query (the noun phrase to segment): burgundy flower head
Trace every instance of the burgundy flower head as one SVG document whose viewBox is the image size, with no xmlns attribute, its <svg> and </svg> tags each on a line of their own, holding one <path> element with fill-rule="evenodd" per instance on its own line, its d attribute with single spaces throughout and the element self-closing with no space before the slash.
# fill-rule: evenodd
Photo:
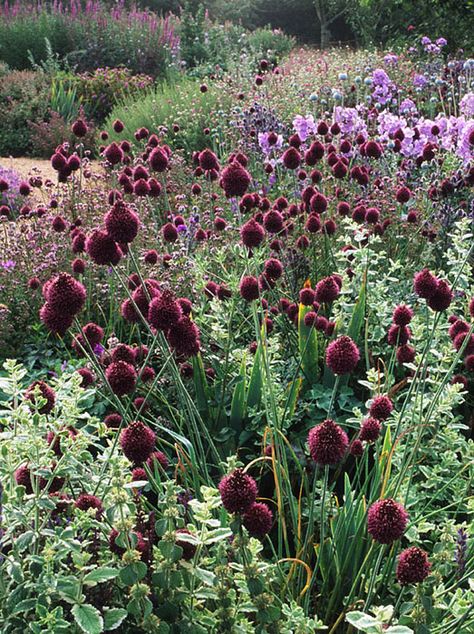
<svg viewBox="0 0 474 634">
<path fill-rule="evenodd" d="M 282 154 L 282 161 L 284 165 L 287 169 L 294 170 L 300 166 L 301 162 L 301 155 L 299 151 L 294 147 L 290 147 Z"/>
<path fill-rule="evenodd" d="M 252 218 L 242 226 L 240 230 L 240 235 L 243 243 L 246 247 L 251 248 L 258 247 L 262 242 L 265 236 L 265 232 L 262 226 L 253 218 Z"/>
<path fill-rule="evenodd" d="M 370 417 L 363 421 L 360 429 L 359 438 L 361 441 L 374 442 L 378 439 L 381 429 L 381 424 L 376 418 Z"/>
<path fill-rule="evenodd" d="M 250 175 L 244 167 L 239 162 L 235 160 L 225 167 L 223 171 L 222 170 L 221 184 L 227 198 L 240 197 L 244 195 L 250 185 L 251 179 Z"/>
<path fill-rule="evenodd" d="M 31 478 L 31 471 L 27 465 L 22 465 L 16 470 L 14 474 L 15 482 L 19 485 L 24 486 L 27 494 L 33 493 L 33 488 Z"/>
<path fill-rule="evenodd" d="M 109 234 L 101 230 L 94 230 L 86 239 L 85 247 L 86 251 L 95 264 L 102 265 L 117 265 L 121 258 L 122 254 L 115 241 L 111 238 Z"/>
<path fill-rule="evenodd" d="M 390 544 L 398 539 L 404 534 L 408 521 L 408 514 L 403 506 L 392 499 L 388 498 L 376 502 L 368 509 L 368 531 L 374 540 L 383 544 Z"/>
<path fill-rule="evenodd" d="M 360 357 L 359 349 L 350 337 L 343 335 L 330 343 L 326 350 L 326 362 L 329 368 L 337 375 L 344 375 L 352 372 L 358 364 Z"/>
<path fill-rule="evenodd" d="M 239 468 L 228 475 L 223 477 L 219 484 L 219 489 L 223 505 L 226 510 L 231 513 L 244 513 L 249 510 L 251 506 L 255 503 L 257 494 L 257 485 L 254 479 L 249 475 L 245 473 Z"/>
<path fill-rule="evenodd" d="M 112 390 L 117 396 L 122 396 L 126 394 L 129 394 L 134 391 L 136 384 L 137 376 L 134 367 L 130 364 L 124 361 L 118 361 L 116 362 L 112 362 L 106 369 L 105 374 Z"/>
<path fill-rule="evenodd" d="M 427 303 L 430 308 L 435 311 L 441 312 L 447 309 L 450 305 L 453 299 L 453 293 L 450 287 L 447 282 L 443 280 L 439 280 L 436 289 L 432 295 L 427 299 Z"/>
<path fill-rule="evenodd" d="M 103 509 L 101 500 L 97 497 L 91 494 L 81 493 L 75 502 L 75 507 L 83 511 L 86 511 L 90 509 L 96 509 L 99 514 Z"/>
<path fill-rule="evenodd" d="M 423 270 L 415 274 L 414 279 L 414 289 L 418 296 L 428 300 L 434 294 L 437 289 L 438 285 L 438 281 L 434 275 L 427 269 L 423 269 Z"/>
<path fill-rule="evenodd" d="M 410 585 L 420 583 L 430 574 L 431 565 L 428 559 L 427 553 L 419 547 L 413 546 L 402 551 L 399 557 L 396 572 L 398 582 L 402 585 Z"/>
<path fill-rule="evenodd" d="M 40 319 L 51 332 L 61 336 L 65 334 L 72 324 L 74 319 L 73 315 L 58 312 L 52 309 L 48 303 L 45 303 L 41 308 L 39 312 Z"/>
<path fill-rule="evenodd" d="M 129 426 L 122 430 L 120 437 L 120 443 L 123 453 L 129 460 L 135 464 L 143 464 L 151 455 L 155 447 L 156 439 L 156 435 L 150 428 L 140 421 L 133 421 Z"/>
<path fill-rule="evenodd" d="M 255 277 L 251 276 L 246 276 L 241 279 L 240 285 L 240 293 L 243 299 L 247 301 L 252 301 L 258 299 L 259 295 L 259 285 L 258 281 Z"/>
<path fill-rule="evenodd" d="M 320 303 L 332 303 L 339 296 L 340 292 L 340 288 L 336 280 L 332 275 L 328 277 L 324 278 L 317 283 L 315 288 L 316 296 L 316 300 Z"/>
<path fill-rule="evenodd" d="M 262 539 L 271 529 L 273 521 L 273 514 L 267 504 L 258 502 L 255 502 L 244 514 L 242 520 L 243 520 L 243 524 L 251 536 L 260 539 Z"/>
<path fill-rule="evenodd" d="M 197 355 L 200 349 L 199 330 L 194 322 L 187 316 L 183 316 L 175 323 L 171 325 L 167 334 L 167 338 L 170 345 L 178 355 L 187 358 Z"/>
<path fill-rule="evenodd" d="M 41 397 L 47 401 L 38 411 L 42 414 L 47 414 L 51 412 L 54 407 L 56 399 L 55 393 L 53 389 L 47 385 L 44 381 L 35 381 L 28 387 L 25 393 L 25 399 L 29 401 L 34 404 L 36 399 L 35 395 L 35 391 L 39 390 Z"/>
<path fill-rule="evenodd" d="M 168 290 L 164 290 L 161 294 L 156 297 L 150 302 L 148 312 L 148 321 L 154 328 L 167 332 L 170 328 L 172 326 L 177 323 L 182 316 L 182 310 L 180 304 L 176 301 L 172 292 Z"/>
<path fill-rule="evenodd" d="M 124 243 L 129 243 L 133 241 L 138 233 L 139 223 L 139 219 L 136 213 L 129 208 L 123 201 L 119 200 L 113 206 L 107 213 L 104 218 L 105 226 L 108 234 L 115 242 Z"/>
<path fill-rule="evenodd" d="M 369 411 L 370 415 L 374 418 L 380 421 L 384 421 L 389 417 L 393 410 L 393 404 L 389 397 L 382 395 L 374 398 L 371 404 Z"/>
<path fill-rule="evenodd" d="M 308 441 L 311 457 L 316 463 L 323 465 L 330 465 L 339 463 L 343 458 L 347 449 L 349 444 L 347 435 L 340 426 L 336 424 L 333 420 L 329 419 L 311 429 L 308 436 Z"/>
<path fill-rule="evenodd" d="M 411 321 L 413 316 L 413 310 L 408 306 L 403 304 L 398 306 L 394 309 L 392 318 L 394 323 L 399 326 L 404 326 L 408 325 Z"/>
<path fill-rule="evenodd" d="M 83 284 L 67 273 L 59 273 L 56 277 L 50 280 L 44 288 L 44 295 L 47 302 L 52 311 L 60 314 L 75 315 L 81 310 L 85 302 L 86 296 L 86 291 Z"/>
</svg>

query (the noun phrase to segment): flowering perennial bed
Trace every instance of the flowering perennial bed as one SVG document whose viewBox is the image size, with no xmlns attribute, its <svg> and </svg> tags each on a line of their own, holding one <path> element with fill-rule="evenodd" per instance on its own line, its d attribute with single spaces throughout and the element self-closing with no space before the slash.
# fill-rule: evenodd
<svg viewBox="0 0 474 634">
<path fill-rule="evenodd" d="M 474 362 L 473 197 L 474 101 L 471 60 L 444 60 L 442 41 L 423 40 L 421 53 L 354 56 L 353 74 L 337 69 L 346 52 L 293 54 L 304 63 L 276 68 L 262 59 L 256 78 L 219 79 L 236 101 L 232 113 L 208 121 L 208 147 L 187 155 L 171 147 L 183 124 L 129 132 L 126 121 L 112 120 L 101 136 L 103 169 L 95 175 L 81 144 L 88 127 L 80 118 L 72 126 L 78 144 L 59 146 L 50 160 L 58 181 L 1 179 L 0 328 L 2 350 L 21 355 L 19 361 L 6 360 L 0 382 L 1 412 L 0 620 L 3 632 L 280 632 L 465 633 L 474 632 L 473 374 Z M 325 81 L 313 77 L 325 63 Z"/>
</svg>

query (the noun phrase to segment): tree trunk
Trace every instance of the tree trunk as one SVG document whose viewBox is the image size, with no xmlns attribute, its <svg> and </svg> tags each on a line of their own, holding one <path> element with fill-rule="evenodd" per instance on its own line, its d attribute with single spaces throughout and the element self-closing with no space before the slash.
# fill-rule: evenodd
<svg viewBox="0 0 474 634">
<path fill-rule="evenodd" d="M 331 32 L 329 28 L 329 24 L 326 22 L 321 22 L 320 27 L 320 49 L 324 49 L 328 47 L 331 39 Z"/>
</svg>

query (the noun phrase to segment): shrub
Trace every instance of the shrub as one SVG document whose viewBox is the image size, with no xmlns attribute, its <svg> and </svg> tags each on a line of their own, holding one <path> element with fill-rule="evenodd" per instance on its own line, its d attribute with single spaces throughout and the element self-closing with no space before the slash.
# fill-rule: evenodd
<svg viewBox="0 0 474 634">
<path fill-rule="evenodd" d="M 31 134 L 31 154 L 37 157 L 50 158 L 56 147 L 66 141 L 72 148 L 79 142 L 71 130 L 71 122 L 67 120 L 57 112 L 51 110 L 44 121 L 37 123 L 30 122 L 29 126 Z M 92 123 L 88 122 L 88 131 L 86 136 L 80 139 L 85 150 L 94 153 L 96 145 L 95 133 L 95 129 Z"/>
<path fill-rule="evenodd" d="M 65 77 L 62 81 L 64 85 L 68 86 L 75 91 L 77 98 L 84 108 L 87 116 L 97 122 L 103 122 L 116 104 L 125 99 L 134 99 L 141 93 L 150 89 L 153 85 L 153 78 L 148 75 L 133 75 L 128 68 L 98 68 L 93 71 Z"/>
<path fill-rule="evenodd" d="M 43 72 L 23 71 L 15 71 L 4 76 L 0 83 L 0 155 L 20 156 L 30 153 L 32 149 L 31 137 L 28 122 L 39 122 L 44 120 L 48 112 L 50 93 L 50 84 L 49 79 Z"/>
</svg>

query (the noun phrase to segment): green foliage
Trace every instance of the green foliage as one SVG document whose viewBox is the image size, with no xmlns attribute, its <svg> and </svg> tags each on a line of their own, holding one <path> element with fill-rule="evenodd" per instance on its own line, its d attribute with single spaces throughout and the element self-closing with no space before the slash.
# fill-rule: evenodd
<svg viewBox="0 0 474 634">
<path fill-rule="evenodd" d="M 50 90 L 50 82 L 48 76 L 42 72 L 24 71 L 14 71 L 4 76 L 0 82 L 0 155 L 7 156 L 20 156 L 30 153 L 33 149 L 28 124 L 31 120 L 35 122 L 44 120 L 47 116 L 49 104 Z"/>
</svg>

